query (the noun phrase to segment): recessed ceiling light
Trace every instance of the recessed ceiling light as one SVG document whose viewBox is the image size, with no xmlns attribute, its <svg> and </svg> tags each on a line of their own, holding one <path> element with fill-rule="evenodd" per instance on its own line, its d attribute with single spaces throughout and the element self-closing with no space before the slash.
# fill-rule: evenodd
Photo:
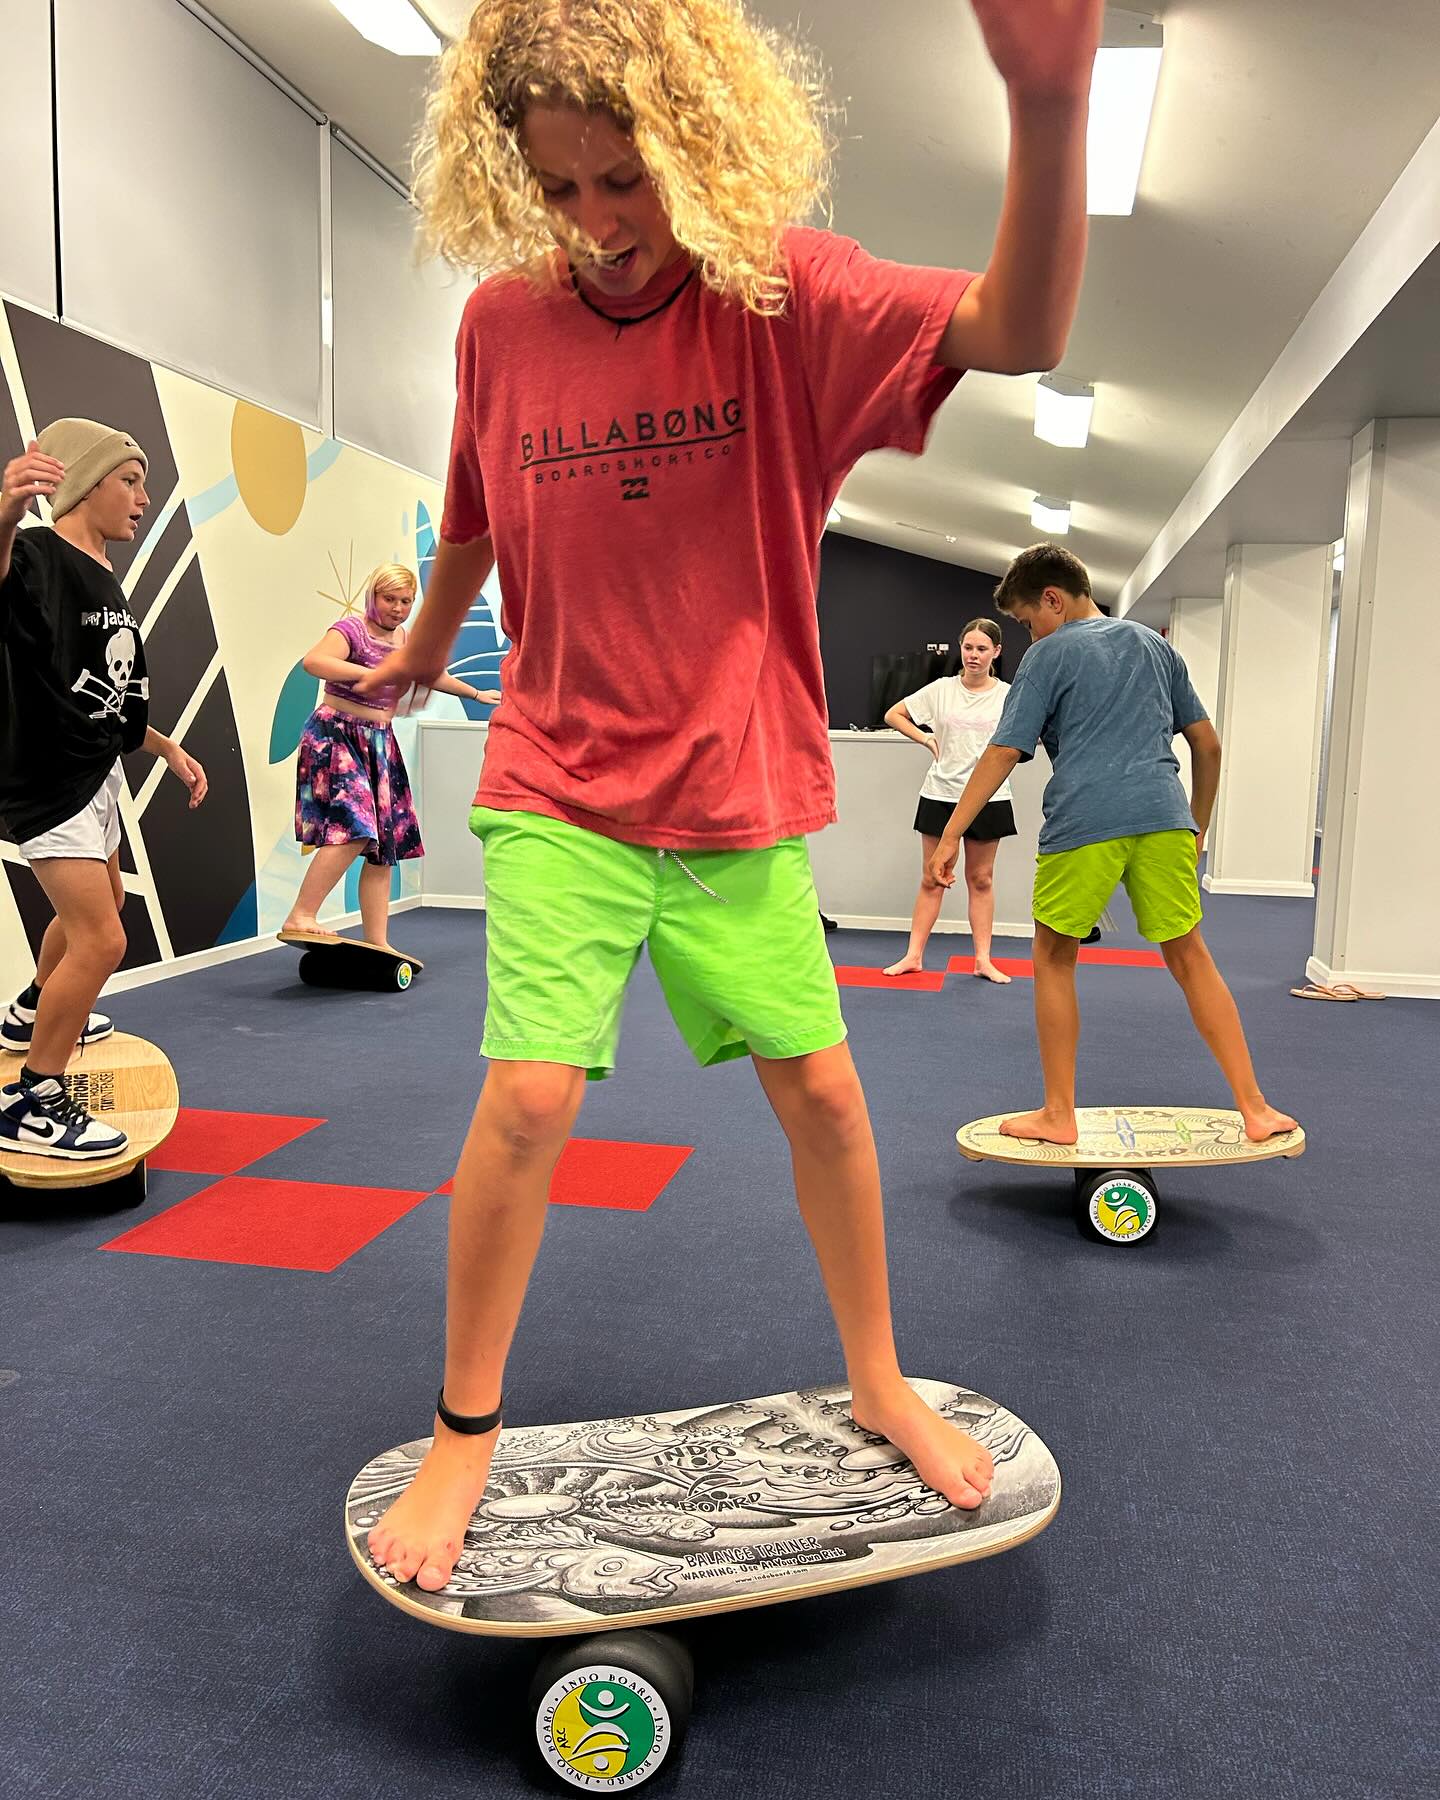
<svg viewBox="0 0 1440 1800">
<path fill-rule="evenodd" d="M 1092 76 L 1087 144 L 1088 193 L 1087 210 L 1090 215 L 1124 216 L 1133 213 L 1163 55 L 1163 26 L 1148 14 L 1107 7 L 1103 33 Z"/>
<path fill-rule="evenodd" d="M 330 0 L 332 4 L 366 40 L 399 56 L 434 57 L 442 48 L 440 38 L 409 0 Z"/>
<path fill-rule="evenodd" d="M 1046 374 L 1037 385 L 1034 432 L 1037 437 L 1059 447 L 1084 448 L 1088 441 L 1095 402 L 1095 391 L 1091 385 L 1053 374 Z"/>
<path fill-rule="evenodd" d="M 1071 504 L 1069 500 L 1037 495 L 1032 502 L 1031 522 L 1034 527 L 1050 535 L 1061 536 L 1068 534 L 1071 523 Z"/>
</svg>

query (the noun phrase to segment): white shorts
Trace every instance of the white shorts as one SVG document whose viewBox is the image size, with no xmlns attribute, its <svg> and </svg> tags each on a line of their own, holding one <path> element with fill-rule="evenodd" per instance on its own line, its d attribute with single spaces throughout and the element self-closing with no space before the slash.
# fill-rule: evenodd
<svg viewBox="0 0 1440 1800">
<path fill-rule="evenodd" d="M 71 818 L 39 836 L 19 843 L 18 848 L 27 863 L 50 859 L 91 860 L 107 861 L 119 848 L 121 833 L 119 798 L 124 782 L 122 766 L 118 758 L 102 785 L 90 802 Z"/>
</svg>

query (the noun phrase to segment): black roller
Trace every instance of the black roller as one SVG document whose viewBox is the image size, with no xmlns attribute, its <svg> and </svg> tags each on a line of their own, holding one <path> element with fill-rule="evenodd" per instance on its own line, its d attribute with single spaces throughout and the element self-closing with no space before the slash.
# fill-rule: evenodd
<svg viewBox="0 0 1440 1800">
<path fill-rule="evenodd" d="M 1136 1247 L 1153 1239 L 1158 1216 L 1159 1189 L 1153 1174 L 1148 1170 L 1119 1168 L 1095 1171 L 1077 1170 L 1076 1225 L 1081 1234 L 1090 1241 L 1120 1248 Z"/>
<path fill-rule="evenodd" d="M 553 1777 L 565 1785 L 590 1791 L 612 1787 L 630 1790 L 653 1778 L 674 1757 L 688 1722 L 693 1694 L 693 1661 L 686 1646 L 666 1632 L 638 1629 L 596 1634 L 563 1642 L 540 1659 L 530 1688 L 529 1707 L 542 1760 Z"/>
</svg>

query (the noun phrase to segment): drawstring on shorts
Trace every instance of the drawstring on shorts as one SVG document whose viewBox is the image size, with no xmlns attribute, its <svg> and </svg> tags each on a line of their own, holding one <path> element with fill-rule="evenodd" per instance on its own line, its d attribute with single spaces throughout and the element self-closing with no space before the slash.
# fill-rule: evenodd
<svg viewBox="0 0 1440 1800">
<path fill-rule="evenodd" d="M 662 861 L 669 855 L 688 878 L 709 897 L 722 904 L 728 904 L 728 900 L 717 893 L 699 878 L 678 853 L 672 850 L 659 849 L 656 856 Z"/>
</svg>

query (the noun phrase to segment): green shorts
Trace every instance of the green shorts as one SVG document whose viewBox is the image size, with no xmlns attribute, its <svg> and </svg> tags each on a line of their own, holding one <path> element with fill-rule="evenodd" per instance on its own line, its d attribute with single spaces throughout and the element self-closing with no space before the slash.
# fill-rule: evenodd
<svg viewBox="0 0 1440 1800">
<path fill-rule="evenodd" d="M 831 1047 L 846 1036 L 804 839 L 795 837 L 763 850 L 668 852 L 621 843 L 571 824 L 531 813 L 475 807 L 469 825 L 485 846 L 488 999 L 481 1055 L 497 1060 L 547 1061 L 582 1068 L 595 1080 L 614 1069 L 625 989 L 642 947 L 647 945 L 671 1015 L 696 1060 L 705 1067 L 748 1054 L 782 1060 Z"/>
<path fill-rule="evenodd" d="M 1039 855 L 1032 898 L 1034 919 L 1062 935 L 1083 939 L 1095 925 L 1118 883 L 1123 881 L 1142 935 L 1150 942 L 1164 943 L 1185 935 L 1201 922 L 1202 914 L 1197 875 L 1196 837 L 1190 830 L 1174 829 L 1088 844 L 1070 850 Z"/>
</svg>

